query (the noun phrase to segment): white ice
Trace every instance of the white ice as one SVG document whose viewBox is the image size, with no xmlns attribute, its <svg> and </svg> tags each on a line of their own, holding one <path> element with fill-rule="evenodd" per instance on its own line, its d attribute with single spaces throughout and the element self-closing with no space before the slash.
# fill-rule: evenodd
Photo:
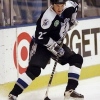
<svg viewBox="0 0 100 100">
<path fill-rule="evenodd" d="M 76 90 L 77 92 L 82 94 L 86 97 L 85 98 L 84 100 L 100 100 L 100 77 L 96 77 L 92 78 L 79 81 L 79 85 Z M 43 89 L 35 91 L 28 92 L 26 93 L 22 93 L 18 98 L 18 100 L 44 100 L 46 90 L 48 89 L 46 88 Z M 64 96 L 62 95 L 64 95 L 64 91 L 66 86 L 66 84 L 62 84 L 64 85 L 53 86 L 55 87 L 50 87 L 49 90 L 48 97 L 52 100 L 64 100 Z M 7 100 L 7 99 L 6 95 L 5 97 L 1 95 L 0 96 L 0 100 Z"/>
</svg>

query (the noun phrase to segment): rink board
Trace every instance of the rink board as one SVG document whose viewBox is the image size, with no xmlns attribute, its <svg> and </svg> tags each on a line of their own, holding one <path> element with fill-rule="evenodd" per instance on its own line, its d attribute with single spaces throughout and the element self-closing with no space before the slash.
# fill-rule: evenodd
<svg viewBox="0 0 100 100">
<path fill-rule="evenodd" d="M 44 75 L 46 76 L 41 76 L 39 77 L 31 83 L 31 85 L 23 92 L 26 92 L 39 89 L 44 88 L 46 88 L 49 80 L 50 79 L 50 75 Z M 100 65 L 93 65 L 95 66 L 90 66 L 83 68 L 82 69 L 80 80 L 86 79 L 98 76 L 100 76 Z M 63 71 L 61 72 L 56 72 L 54 75 L 53 80 L 51 86 L 56 86 L 61 84 L 65 84 L 66 83 L 67 84 L 68 77 L 67 76 L 68 71 Z M 8 83 L 1 85 L 0 86 L 0 93 L 3 95 L 8 95 L 8 94 L 11 90 L 13 87 L 15 83 L 16 82 L 10 82 L 12 83 Z"/>
<path fill-rule="evenodd" d="M 29 55 L 28 56 L 29 48 L 29 44 L 32 36 L 35 32 L 35 30 L 36 26 L 28 26 L 26 27 L 22 27 L 2 29 L 0 31 L 0 40 L 0 57 L 2 58 L 0 61 L 0 93 L 2 93 L 7 94 L 12 88 L 15 82 L 18 78 L 20 74 L 22 74 L 26 70 L 28 65 L 28 61 Z M 69 31 L 64 41 L 66 44 L 67 45 L 77 53 L 79 53 L 83 56 L 84 60 L 83 64 L 82 71 L 80 79 L 84 79 L 97 76 L 100 76 L 100 18 L 96 19 L 86 20 L 79 21 L 79 24 L 73 30 Z M 48 64 L 45 70 L 42 70 L 40 77 L 35 80 L 25 91 L 28 91 L 37 89 L 44 88 L 47 86 L 53 66 L 54 66 L 54 60 L 53 62 L 51 59 L 50 64 Z M 52 85 L 53 86 L 65 83 L 67 83 L 67 78 L 68 80 L 67 73 L 69 65 L 63 65 L 65 66 L 57 65 L 56 74 L 55 72 L 54 79 Z"/>
</svg>

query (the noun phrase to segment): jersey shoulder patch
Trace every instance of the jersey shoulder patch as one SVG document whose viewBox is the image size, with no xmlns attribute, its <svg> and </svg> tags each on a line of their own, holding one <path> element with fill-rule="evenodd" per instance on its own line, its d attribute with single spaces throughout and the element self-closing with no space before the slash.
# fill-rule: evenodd
<svg viewBox="0 0 100 100">
<path fill-rule="evenodd" d="M 56 16 L 57 14 L 52 10 L 51 5 L 45 12 L 42 17 L 41 22 L 41 26 L 43 29 L 47 29 L 51 26 L 52 22 Z"/>
</svg>

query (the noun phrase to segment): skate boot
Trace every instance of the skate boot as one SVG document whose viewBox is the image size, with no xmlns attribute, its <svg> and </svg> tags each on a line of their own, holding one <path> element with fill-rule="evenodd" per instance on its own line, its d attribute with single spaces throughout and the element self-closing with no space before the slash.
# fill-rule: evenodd
<svg viewBox="0 0 100 100">
<path fill-rule="evenodd" d="M 17 100 L 17 97 L 11 94 L 8 95 L 8 100 Z"/>
<path fill-rule="evenodd" d="M 71 89 L 72 90 L 66 91 L 65 90 L 64 96 L 64 100 L 84 100 L 84 96 L 83 95 L 78 93 Z"/>
</svg>

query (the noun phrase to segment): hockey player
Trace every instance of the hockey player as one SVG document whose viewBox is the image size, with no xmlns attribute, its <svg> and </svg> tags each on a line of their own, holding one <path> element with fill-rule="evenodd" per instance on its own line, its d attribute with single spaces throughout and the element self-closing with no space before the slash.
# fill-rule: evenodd
<svg viewBox="0 0 100 100">
<path fill-rule="evenodd" d="M 28 68 L 27 69 L 25 73 L 21 74 L 21 75 L 16 82 L 13 89 L 11 91 L 8 96 L 9 100 L 17 100 L 18 95 L 20 95 L 24 90 L 24 89 L 28 87 L 33 80 L 39 76 L 41 72 L 41 68 L 44 69 L 48 63 L 48 62 L 50 59 L 51 58 L 55 60 L 58 55 L 59 57 L 58 63 L 59 63 L 62 65 L 69 63 L 70 67 L 69 66 L 68 79 L 68 84 L 66 87 L 64 95 L 65 95 L 65 100 L 69 98 L 73 98 L 75 100 L 81 100 L 85 97 L 84 96 L 74 91 L 78 85 L 78 82 L 80 74 L 83 61 L 83 59 L 81 55 L 77 54 L 64 44 L 63 43 L 62 47 L 59 46 L 62 41 L 62 40 L 67 33 L 71 25 L 71 19 L 72 17 L 70 16 L 71 18 L 65 15 L 71 12 L 67 12 L 68 7 L 67 9 L 65 6 L 66 0 L 50 0 L 51 2 L 51 6 L 42 14 L 41 15 L 37 22 L 37 24 L 35 34 L 32 39 L 30 43 L 29 60 Z"/>
</svg>

